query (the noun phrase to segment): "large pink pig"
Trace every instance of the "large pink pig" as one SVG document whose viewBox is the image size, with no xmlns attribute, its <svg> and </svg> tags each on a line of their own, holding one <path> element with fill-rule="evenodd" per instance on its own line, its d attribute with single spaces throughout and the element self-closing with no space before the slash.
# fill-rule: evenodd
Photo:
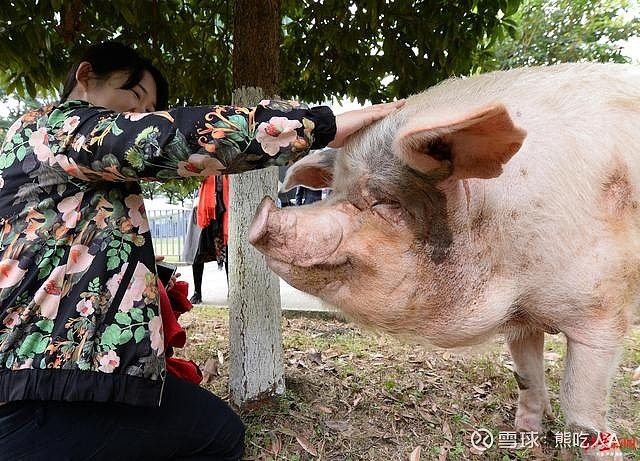
<svg viewBox="0 0 640 461">
<path fill-rule="evenodd" d="M 399 335 L 411 335 L 444 347 L 478 343 L 497 333 L 505 334 L 515 365 L 515 375 L 520 390 L 516 424 L 518 430 L 541 431 L 541 419 L 550 409 L 543 373 L 544 333 L 563 333 L 567 339 L 566 371 L 560 398 L 567 422 L 572 431 L 610 432 L 606 417 L 608 391 L 634 306 L 640 297 L 640 67 L 628 65 L 569 64 L 552 67 L 522 69 L 449 80 L 409 99 L 403 108 L 353 137 L 341 151 L 318 151 L 292 166 L 284 183 L 287 189 L 299 184 L 334 189 L 329 199 L 306 207 L 277 209 L 271 199 L 265 197 L 250 228 L 250 242 L 266 255 L 269 266 L 290 284 L 338 306 L 356 321 Z M 618 450 L 609 450 L 610 458 L 619 456 Z"/>
</svg>

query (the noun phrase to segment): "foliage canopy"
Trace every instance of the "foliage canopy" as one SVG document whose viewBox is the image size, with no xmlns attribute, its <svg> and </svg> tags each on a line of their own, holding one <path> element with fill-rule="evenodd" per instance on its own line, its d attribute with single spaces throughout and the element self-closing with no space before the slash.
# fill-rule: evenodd
<svg viewBox="0 0 640 461">
<path fill-rule="evenodd" d="M 481 68 L 496 40 L 516 30 L 512 18 L 521 0 L 464 0 L 453 2 L 429 0 L 323 0 L 282 0 L 281 96 L 313 102 L 326 100 L 333 96 L 381 101 L 404 96 L 421 90 L 451 75 L 467 74 Z M 231 65 L 234 6 L 232 0 L 153 0 L 147 1 L 11 0 L 0 12 L 0 58 L 4 64 L 0 74 L 0 83 L 9 94 L 15 90 L 22 96 L 56 92 L 73 58 L 89 44 L 112 38 L 133 44 L 155 61 L 171 82 L 174 104 L 226 103 L 231 99 Z M 261 30 L 236 32 L 251 35 L 260 40 Z"/>
<path fill-rule="evenodd" d="M 591 61 L 629 63 L 629 58 L 625 56 L 621 42 L 629 38 L 640 34 L 640 19 L 632 13 L 630 2 L 626 0 L 524 0 L 520 9 L 514 17 L 520 25 L 518 33 L 514 38 L 510 37 L 497 44 L 495 49 L 498 66 L 504 69 L 528 65 L 554 64 L 560 62 Z"/>
</svg>

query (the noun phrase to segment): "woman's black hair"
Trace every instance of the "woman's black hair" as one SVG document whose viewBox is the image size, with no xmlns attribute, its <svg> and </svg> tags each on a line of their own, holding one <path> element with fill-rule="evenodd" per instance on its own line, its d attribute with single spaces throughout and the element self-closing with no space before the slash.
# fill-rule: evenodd
<svg viewBox="0 0 640 461">
<path fill-rule="evenodd" d="M 85 61 L 91 64 L 93 73 L 99 78 L 107 78 L 112 73 L 118 71 L 129 71 L 129 78 L 121 88 L 126 89 L 132 88 L 140 82 L 146 70 L 150 73 L 156 84 L 156 110 L 163 110 L 168 108 L 168 84 L 166 79 L 156 67 L 147 59 L 131 48 L 119 42 L 113 41 L 107 41 L 89 47 L 76 63 L 72 67 L 67 75 L 59 102 L 65 102 L 77 83 L 75 74 L 80 64 Z"/>
</svg>

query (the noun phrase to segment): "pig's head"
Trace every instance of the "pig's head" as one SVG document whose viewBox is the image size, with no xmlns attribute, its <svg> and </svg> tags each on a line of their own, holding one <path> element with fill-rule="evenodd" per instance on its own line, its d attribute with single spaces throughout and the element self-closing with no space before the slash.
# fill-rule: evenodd
<svg viewBox="0 0 640 461">
<path fill-rule="evenodd" d="M 470 178 L 492 178 L 500 175 L 503 166 L 519 149 L 525 136 L 524 131 L 514 126 L 504 106 L 494 105 L 469 113 L 463 113 L 444 121 L 424 116 L 419 101 L 412 98 L 403 109 L 357 134 L 340 150 L 317 151 L 291 166 L 282 186 L 286 190 L 299 185 L 315 188 L 331 187 L 332 192 L 326 200 L 307 206 L 278 209 L 269 197 L 264 199 L 255 215 L 249 234 L 250 242 L 267 257 L 267 264 L 292 286 L 317 296 L 337 306 L 357 320 L 396 333 L 424 333 L 424 325 L 444 315 L 456 296 L 462 296 L 461 284 L 482 284 L 475 275 L 478 271 L 464 236 L 469 233 L 459 198 L 464 198 L 463 180 Z"/>
</svg>

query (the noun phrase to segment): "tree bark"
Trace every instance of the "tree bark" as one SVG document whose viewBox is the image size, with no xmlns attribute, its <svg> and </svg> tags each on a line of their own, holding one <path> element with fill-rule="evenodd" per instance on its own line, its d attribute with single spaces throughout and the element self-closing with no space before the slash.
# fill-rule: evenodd
<svg viewBox="0 0 640 461">
<path fill-rule="evenodd" d="M 230 353 L 230 390 L 231 400 L 240 407 L 258 403 L 275 395 L 283 393 L 285 388 L 283 365 L 279 279 L 266 265 L 264 257 L 249 245 L 247 238 L 248 228 L 258 204 L 266 194 L 275 199 L 277 195 L 277 168 L 268 169 L 236 175 L 230 177 L 230 203 L 228 259 L 229 263 Z M 234 93 L 234 104 L 244 106 L 254 106 L 263 98 L 275 95 L 277 91 L 279 71 L 278 67 L 280 27 L 280 0 L 237 0 L 235 8 L 233 65 Z"/>
</svg>

